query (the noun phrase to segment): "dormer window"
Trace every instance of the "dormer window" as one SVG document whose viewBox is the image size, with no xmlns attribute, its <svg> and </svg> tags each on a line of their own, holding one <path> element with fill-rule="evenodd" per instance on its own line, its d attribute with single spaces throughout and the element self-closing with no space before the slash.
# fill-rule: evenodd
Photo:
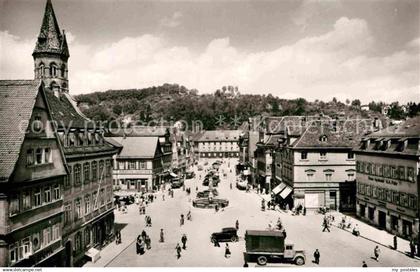
<svg viewBox="0 0 420 272">
<path fill-rule="evenodd" d="M 68 138 L 68 145 L 71 146 L 75 146 L 75 137 L 74 133 L 69 133 Z"/>
<path fill-rule="evenodd" d="M 396 151 L 401 152 L 402 152 L 406 149 L 408 142 L 407 138 L 403 138 L 399 140 L 398 143 L 396 150 Z"/>
<path fill-rule="evenodd" d="M 33 125 L 33 129 L 34 131 L 32 132 L 41 132 L 42 130 L 42 120 L 40 115 L 36 115 L 34 118 Z"/>
<path fill-rule="evenodd" d="M 320 141 L 323 142 L 327 142 L 328 139 L 326 135 L 322 135 L 320 138 Z"/>
</svg>

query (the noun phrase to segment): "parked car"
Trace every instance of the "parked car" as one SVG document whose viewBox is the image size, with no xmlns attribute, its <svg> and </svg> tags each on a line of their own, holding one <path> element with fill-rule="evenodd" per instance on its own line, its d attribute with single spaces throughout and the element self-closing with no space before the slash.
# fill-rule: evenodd
<svg viewBox="0 0 420 272">
<path fill-rule="evenodd" d="M 240 190 L 244 190 L 247 189 L 247 185 L 248 185 L 247 181 L 245 180 L 238 179 L 236 183 L 236 187 Z"/>
<path fill-rule="evenodd" d="M 192 171 L 188 171 L 190 172 L 186 172 L 186 177 L 187 179 L 191 179 L 195 177 L 195 173 Z"/>
<path fill-rule="evenodd" d="M 207 198 L 209 196 L 209 192 L 211 191 L 207 190 L 203 190 L 205 191 L 198 192 L 196 196 L 198 198 Z M 213 189 L 212 192 L 213 192 L 213 196 L 218 196 L 218 191 L 215 189 Z"/>
<path fill-rule="evenodd" d="M 239 238 L 237 234 L 237 229 L 233 227 L 226 227 L 228 228 L 223 228 L 220 232 L 216 232 L 211 235 L 211 241 L 213 244 L 216 240 L 219 242 L 223 242 L 227 241 L 234 242 L 238 241 Z"/>
<path fill-rule="evenodd" d="M 176 178 L 172 180 L 171 184 L 171 188 L 178 188 L 183 187 L 181 186 L 185 183 L 184 182 L 181 178 Z"/>
</svg>

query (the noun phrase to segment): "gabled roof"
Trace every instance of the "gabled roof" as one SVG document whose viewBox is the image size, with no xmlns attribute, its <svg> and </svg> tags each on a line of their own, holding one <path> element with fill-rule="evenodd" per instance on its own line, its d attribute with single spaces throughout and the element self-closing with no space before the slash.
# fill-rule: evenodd
<svg viewBox="0 0 420 272">
<path fill-rule="evenodd" d="M 160 147 L 158 137 L 106 137 L 106 140 L 110 143 L 118 144 L 123 147 L 118 157 L 121 158 L 134 158 L 138 159 L 147 158 L 154 158 L 158 151 L 159 152 Z"/>
<path fill-rule="evenodd" d="M 19 157 L 20 150 L 25 137 L 26 130 L 30 120 L 38 93 L 41 88 L 41 82 L 38 80 L 0 80 L 0 166 L 0 180 L 7 180 L 13 172 L 16 163 Z"/>
<path fill-rule="evenodd" d="M 389 127 L 373 133 L 368 136 L 371 137 L 420 137 L 420 116 L 418 116 L 408 119 L 402 123 L 394 126 Z"/>
<path fill-rule="evenodd" d="M 295 148 L 352 148 L 358 145 L 362 137 L 363 137 L 372 131 L 373 120 L 367 119 L 355 119 L 353 120 L 312 121 L 306 128 L 302 134 L 291 146 Z M 325 137 L 324 141 L 321 139 Z"/>
<path fill-rule="evenodd" d="M 60 93 L 58 98 L 52 91 L 45 91 L 46 97 L 50 106 L 52 119 L 55 121 L 58 127 L 75 128 L 85 128 L 85 126 L 90 127 L 94 127 L 94 122 L 83 115 L 79 110 L 69 94 L 65 93 Z"/>
<path fill-rule="evenodd" d="M 110 127 L 109 131 L 106 136 L 113 137 L 123 136 L 130 137 L 162 137 L 169 133 L 168 128 L 166 127 L 141 126 L 140 126 L 133 126 L 122 129 L 118 128 L 114 129 Z"/>
<path fill-rule="evenodd" d="M 42 53 L 52 53 L 59 54 L 67 58 L 69 57 L 68 47 L 64 32 L 61 33 L 54 11 L 51 0 L 47 0 L 43 19 L 40 31 L 33 54 Z"/>
<path fill-rule="evenodd" d="M 239 130 L 208 130 L 200 133 L 196 135 L 195 141 L 200 142 L 207 142 L 214 141 L 218 142 L 229 141 L 239 141 L 239 136 L 242 132 Z"/>
</svg>

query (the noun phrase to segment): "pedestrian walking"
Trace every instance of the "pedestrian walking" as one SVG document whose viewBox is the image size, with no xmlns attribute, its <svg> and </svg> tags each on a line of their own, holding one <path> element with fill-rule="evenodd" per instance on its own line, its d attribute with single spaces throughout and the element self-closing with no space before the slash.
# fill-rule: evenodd
<svg viewBox="0 0 420 272">
<path fill-rule="evenodd" d="M 143 255 L 145 251 L 144 250 L 145 245 L 144 242 L 143 238 L 139 235 L 137 239 L 136 248 L 137 255 L 138 254 Z"/>
<path fill-rule="evenodd" d="M 377 245 L 374 250 L 374 252 L 375 260 L 378 261 L 380 252 L 379 246 Z"/>
<path fill-rule="evenodd" d="M 164 241 L 164 232 L 162 228 L 160 231 L 160 238 L 159 242 L 163 243 Z"/>
<path fill-rule="evenodd" d="M 313 255 L 314 257 L 315 263 L 318 264 L 319 264 L 320 260 L 320 253 L 318 249 L 316 249 Z"/>
<path fill-rule="evenodd" d="M 181 256 L 181 250 L 182 250 L 178 242 L 175 249 L 176 249 L 177 257 L 178 260 Z"/>
<path fill-rule="evenodd" d="M 395 234 L 393 238 L 394 250 L 397 250 L 397 237 Z"/>
<path fill-rule="evenodd" d="M 239 230 L 239 222 L 237 219 L 235 224 L 236 230 Z"/>
<path fill-rule="evenodd" d="M 148 216 L 147 226 L 150 227 L 152 227 L 152 221 L 150 216 Z"/>
<path fill-rule="evenodd" d="M 186 246 L 187 238 L 186 234 L 183 234 L 181 239 L 182 245 L 183 243 L 182 249 L 186 250 Z"/>
<path fill-rule="evenodd" d="M 215 207 L 215 212 L 218 212 L 219 208 L 218 204 L 216 204 Z"/>
<path fill-rule="evenodd" d="M 196 186 L 196 191 L 198 191 L 198 186 Z"/>
<path fill-rule="evenodd" d="M 323 232 L 325 232 L 325 230 L 329 230 L 327 231 L 330 232 L 328 220 L 325 216 L 323 222 L 323 227 L 324 227 L 322 231 Z"/>
<path fill-rule="evenodd" d="M 192 218 L 191 211 L 188 211 L 187 216 L 187 220 L 192 221 Z"/>
<path fill-rule="evenodd" d="M 362 262 L 362 267 L 368 267 L 365 261 Z"/>
<path fill-rule="evenodd" d="M 165 196 L 166 195 L 162 194 L 162 200 L 165 201 Z"/>
<path fill-rule="evenodd" d="M 233 188 L 232 183 L 230 183 L 230 188 L 232 191 Z"/>
<path fill-rule="evenodd" d="M 415 254 L 415 243 L 413 238 L 410 239 L 410 245 L 409 243 L 410 247 L 410 257 L 413 258 L 414 258 Z"/>
<path fill-rule="evenodd" d="M 115 234 L 115 238 L 116 244 L 120 244 L 121 242 L 121 234 L 120 230 L 116 230 Z"/>
<path fill-rule="evenodd" d="M 180 221 L 180 226 L 184 225 L 184 216 L 185 215 L 181 214 Z"/>
<path fill-rule="evenodd" d="M 284 228 L 282 232 L 284 239 L 286 239 L 287 235 L 286 231 Z"/>
<path fill-rule="evenodd" d="M 225 258 L 230 258 L 231 254 L 230 249 L 228 243 L 226 243 L 225 248 Z"/>
<path fill-rule="evenodd" d="M 150 235 L 146 235 L 145 242 L 147 250 L 150 250 L 151 248 L 151 240 L 149 236 Z"/>
<path fill-rule="evenodd" d="M 148 227 L 148 217 L 150 216 L 146 215 L 145 218 L 145 226 Z"/>
</svg>

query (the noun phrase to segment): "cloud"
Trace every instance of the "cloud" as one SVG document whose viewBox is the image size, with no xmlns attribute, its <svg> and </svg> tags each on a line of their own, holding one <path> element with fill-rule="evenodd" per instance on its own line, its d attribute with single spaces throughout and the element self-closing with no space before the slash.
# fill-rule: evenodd
<svg viewBox="0 0 420 272">
<path fill-rule="evenodd" d="M 33 60 L 31 56 L 33 50 L 35 46 L 35 39 L 23 40 L 18 37 L 11 34 L 7 31 L 0 31 L 0 77 L 3 79 L 16 79 L 29 78 L 33 77 Z"/>
<path fill-rule="evenodd" d="M 190 88 L 196 88 L 202 93 L 214 91 L 224 85 L 237 85 L 242 93 L 271 93 L 279 97 L 290 98 L 303 97 L 309 100 L 319 99 L 329 101 L 335 96 L 341 100 L 358 98 L 364 103 L 374 100 L 389 102 L 397 100 L 401 102 L 419 101 L 420 85 L 420 51 L 411 49 L 410 44 L 398 51 L 385 56 L 379 56 L 372 54 L 375 50 L 375 40 L 366 22 L 360 19 L 343 17 L 337 20 L 326 33 L 316 36 L 306 37 L 295 42 L 270 51 L 248 52 L 232 45 L 228 37 L 211 40 L 205 48 L 198 52 L 192 50 L 186 46 L 175 46 L 163 37 L 150 34 L 146 34 L 138 37 L 127 37 L 115 42 L 97 47 L 81 44 L 74 35 L 70 47 L 71 56 L 69 63 L 70 91 L 74 94 L 118 88 L 140 88 L 167 83 L 178 83 Z M 31 78 L 33 73 L 32 54 L 34 40 L 22 40 L 6 32 L 2 32 L 1 52 L 5 52 L 3 47 L 11 49 L 11 56 L 0 55 L 2 75 Z"/>
<path fill-rule="evenodd" d="M 160 24 L 165 27 L 173 28 L 179 26 L 181 22 L 180 20 L 183 16 L 183 14 L 181 12 L 177 11 L 178 12 L 174 12 L 170 17 L 165 17 L 160 20 Z"/>
<path fill-rule="evenodd" d="M 420 37 L 416 37 L 418 38 L 412 40 L 408 43 L 407 44 L 408 47 L 419 48 L 420 48 Z"/>
</svg>

